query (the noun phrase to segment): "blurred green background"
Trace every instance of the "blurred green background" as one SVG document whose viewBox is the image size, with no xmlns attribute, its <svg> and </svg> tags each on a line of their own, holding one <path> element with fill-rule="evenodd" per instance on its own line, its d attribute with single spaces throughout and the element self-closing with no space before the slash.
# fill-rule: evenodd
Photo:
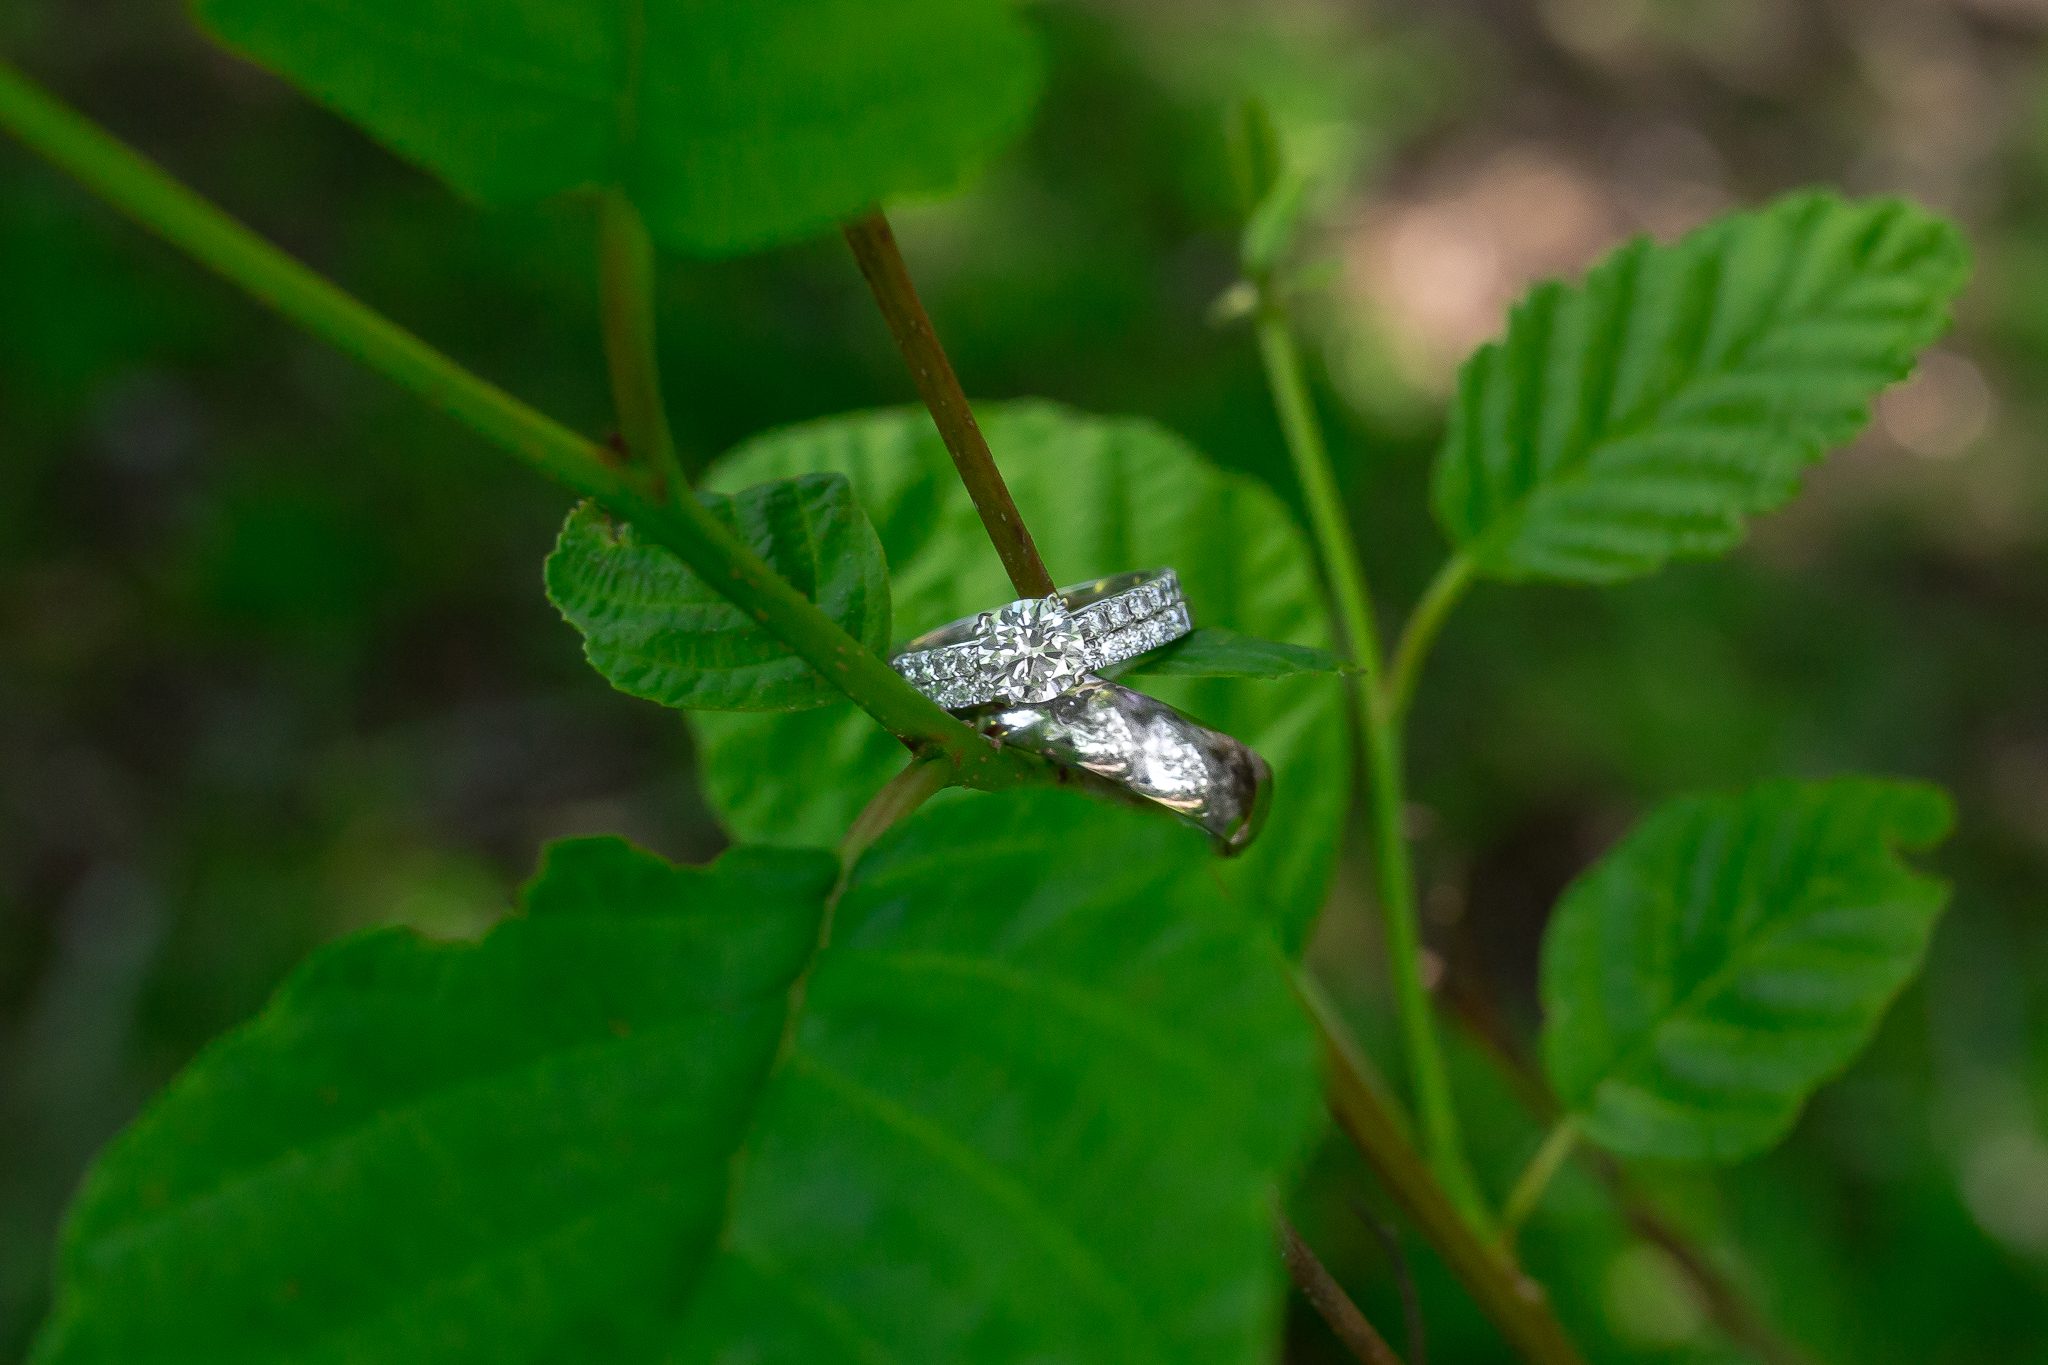
<svg viewBox="0 0 2048 1365">
<path fill-rule="evenodd" d="M 1037 128 L 962 199 L 900 211 L 898 233 L 970 393 L 1149 415 L 1296 497 L 1247 335 L 1206 321 L 1235 259 L 1221 110 L 1257 91 L 1323 187 L 1306 253 L 1331 283 L 1303 305 L 1323 406 L 1376 586 L 1397 618 L 1443 553 L 1422 496 L 1453 369 L 1533 278 L 1580 268 L 1629 233 L 1674 234 L 1718 210 L 1810 182 L 1909 195 L 1959 216 L 1979 246 L 1979 273 L 1953 337 L 1731 562 L 1679 568 L 1618 591 L 1483 588 L 1453 623 L 1425 681 L 1412 754 L 1432 964 L 1453 1013 L 1475 1145 L 1497 1185 L 1539 1133 L 1510 1076 L 1534 1029 L 1534 945 L 1554 894 L 1644 806 L 1685 787 L 1857 769 L 1937 779 L 1958 795 L 1962 832 L 1935 860 L 1959 888 L 1926 972 L 1853 1072 L 1821 1094 L 1783 1150 L 1728 1172 L 1633 1171 L 1653 1223 L 1628 1223 L 1584 1170 L 1561 1181 L 1524 1245 L 1598 1360 L 1727 1360 L 1710 1299 L 1658 1240 L 1666 1228 L 1815 1362 L 2007 1362 L 2048 1358 L 2048 448 L 2048 3 L 2043 0 L 1183 0 L 1034 6 L 1052 68 Z M 42 1310 L 55 1219 L 87 1157 L 208 1037 L 249 1015 L 310 945 L 372 922 L 471 934 L 498 915 L 544 839 L 603 829 L 689 860 L 717 851 L 679 719 L 608 691 L 541 596 L 539 567 L 567 501 L 459 430 L 273 319 L 0 141 L 0 1360 L 19 1357 Z M 482 215 L 269 78 L 203 44 L 174 0 L 6 0 L 0 52 L 325 273 L 495 380 L 587 432 L 607 426 L 586 204 Z M 764 427 L 913 396 L 843 244 L 833 240 L 733 263 L 663 262 L 663 358 L 677 435 L 694 464 Z M 1294 1200 L 1305 1232 L 1398 1341 L 1389 1262 L 1353 1201 L 1379 1197 L 1346 1147 L 1328 1144 Z M 1381 1030 L 1378 934 L 1348 858 L 1313 957 L 1369 1036 Z M 1436 1360 L 1509 1358 L 1438 1267 L 1410 1241 Z M 1289 1358 L 1339 1360 L 1314 1315 L 1295 1305 Z"/>
</svg>

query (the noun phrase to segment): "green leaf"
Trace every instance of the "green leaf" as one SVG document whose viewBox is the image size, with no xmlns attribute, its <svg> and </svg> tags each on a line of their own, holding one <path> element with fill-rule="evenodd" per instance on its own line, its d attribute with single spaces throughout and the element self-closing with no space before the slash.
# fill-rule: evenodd
<svg viewBox="0 0 2048 1365">
<path fill-rule="evenodd" d="M 1312 1046 L 1277 950 L 1213 885 L 1205 842 L 1193 830 L 1060 791 L 962 799 L 921 814 L 867 857 L 837 910 L 832 948 L 811 982 L 792 1057 L 763 1105 L 725 1245 L 678 1359 L 1156 1362 L 1266 1362 L 1278 1333 L 1283 1282 L 1271 1249 L 1270 1200 L 1319 1125 Z"/>
<path fill-rule="evenodd" d="M 1183 639 L 1139 657 L 1117 676 L 1283 678 L 1344 672 L 1346 665 L 1339 656 L 1320 648 L 1261 639 L 1218 627 L 1197 629 Z"/>
<path fill-rule="evenodd" d="M 708 870 L 674 868 L 615 839 L 558 844 L 517 917 L 475 945 L 431 945 L 402 930 L 360 936 L 320 952 L 257 1020 L 211 1048 L 105 1153 L 87 1180 L 66 1232 L 57 1308 L 36 1363 L 317 1360 L 476 1365 L 567 1360 L 955 1361 L 1266 1362 L 1280 1325 L 1284 1286 L 1271 1246 L 1270 1203 L 1318 1127 L 1313 1048 L 1272 941 L 1215 889 L 1199 834 L 1059 791 L 974 798 L 906 820 L 860 863 L 787 1029 L 791 982 L 812 950 L 835 864 L 825 853 L 737 848 Z"/>
<path fill-rule="evenodd" d="M 670 706 L 739 711 L 784 710 L 818 706 L 844 695 L 773 635 L 703 581 L 670 550 L 640 540 L 630 524 L 615 523 L 592 502 L 572 511 L 544 568 L 548 597 L 585 638 L 586 657 L 620 691 Z M 887 652 L 890 629 L 889 583 L 880 544 L 843 476 L 815 474 L 757 484 L 729 498 L 713 492 L 701 495 L 714 514 L 852 635 L 875 652 Z"/>
<path fill-rule="evenodd" d="M 1047 402 L 1025 401 L 976 409 L 1023 517 L 1057 582 L 1072 583 L 1133 568 L 1177 568 L 1198 626 L 1240 630 L 1286 644 L 1323 648 L 1331 643 L 1312 557 L 1286 507 L 1260 482 L 1216 469 L 1173 435 L 1146 421 L 1089 417 Z M 824 420 L 759 437 L 724 457 L 708 476 L 711 487 L 729 488 L 824 468 L 846 474 L 876 527 L 891 571 L 899 638 L 1002 604 L 1015 596 L 926 413 L 897 409 Z M 1341 685 L 1334 677 L 1301 676 L 1275 681 L 1164 676 L 1142 679 L 1145 690 L 1261 751 L 1275 772 L 1274 805 L 1263 835 L 1247 854 L 1218 867 L 1228 885 L 1277 924 L 1288 947 L 1297 947 L 1322 902 L 1348 799 L 1347 725 Z M 874 790 L 901 764 L 901 747 L 848 703 L 796 717 L 697 716 L 708 793 L 734 837 L 750 841 L 835 843 Z"/>
<path fill-rule="evenodd" d="M 525 898 L 525 910 L 477 944 L 433 944 L 401 928 L 362 933 L 315 953 L 256 1020 L 213 1044 L 99 1157 L 76 1199 L 62 1237 L 57 1305 L 33 1358 L 44 1365 L 86 1362 L 654 1359 L 678 1288 L 702 1273 L 722 1220 L 730 1153 L 743 1137 L 784 1027 L 788 986 L 813 949 L 835 862 L 820 851 L 734 850 L 708 870 L 673 868 L 614 839 L 557 844 Z"/>
<path fill-rule="evenodd" d="M 1788 1131 L 1807 1095 L 1863 1049 L 1888 1003 L 1917 971 L 1948 888 L 1903 866 L 1895 850 L 1928 848 L 1947 834 L 1953 814 L 1945 794 L 1927 785 L 1847 778 L 1815 783 L 1766 782 L 1737 793 L 1681 797 L 1651 815 L 1566 892 L 1545 935 L 1542 953 L 1543 1055 L 1555 1092 L 1593 1142 L 1624 1155 L 1731 1162 L 1768 1147 Z"/>
<path fill-rule="evenodd" d="M 1848 202 L 1810 192 L 1716 220 L 1669 247 L 1639 238 L 1593 269 L 1580 287 L 1545 282 L 1514 310 L 1505 339 L 1482 348 L 1464 367 L 1434 481 L 1435 511 L 1452 541 L 1487 577 L 1605 583 L 1648 574 L 1670 559 L 1718 555 L 1740 542 L 1745 517 L 1776 507 L 1796 493 L 1801 471 L 1861 430 L 1874 395 L 1909 372 L 1917 353 L 1948 328 L 1948 305 L 1969 277 L 1969 248 L 1953 224 L 1897 200 Z"/>
<path fill-rule="evenodd" d="M 1009 0 L 523 0 L 196 0 L 197 17 L 216 39 L 282 76 L 484 204 L 523 203 L 585 186 L 620 185 L 639 204 L 657 241 L 691 251 L 729 254 L 819 232 L 883 199 L 950 189 L 1023 128 L 1035 100 L 1041 71 L 1037 46 Z"/>
</svg>

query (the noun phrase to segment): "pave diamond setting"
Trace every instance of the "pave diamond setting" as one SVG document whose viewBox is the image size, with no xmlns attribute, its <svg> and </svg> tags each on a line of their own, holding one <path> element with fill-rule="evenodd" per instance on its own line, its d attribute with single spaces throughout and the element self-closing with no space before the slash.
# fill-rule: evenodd
<svg viewBox="0 0 2048 1365">
<path fill-rule="evenodd" d="M 1193 628 L 1177 576 L 1170 568 L 1121 575 L 1066 589 L 1049 598 L 1017 600 L 998 610 L 959 620 L 917 638 L 891 665 L 911 683 L 947 710 L 965 711 L 993 704 L 1038 705 L 1071 692 L 1093 673 L 1181 638 Z"/>
<path fill-rule="evenodd" d="M 1059 597 L 1019 600 L 981 617 L 982 635 L 968 647 L 977 673 L 1000 689 L 1003 698 L 1033 704 L 1050 700 L 1076 686 L 1088 670 L 1088 651 L 1082 634 Z"/>
</svg>

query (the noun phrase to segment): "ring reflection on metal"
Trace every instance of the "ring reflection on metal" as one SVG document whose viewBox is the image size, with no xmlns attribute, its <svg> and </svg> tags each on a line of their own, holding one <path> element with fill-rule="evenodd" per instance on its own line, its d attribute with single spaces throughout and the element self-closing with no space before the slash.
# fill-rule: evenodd
<svg viewBox="0 0 2048 1365">
<path fill-rule="evenodd" d="M 1226 857 L 1242 852 L 1260 832 L 1271 798 L 1271 772 L 1263 758 L 1235 738 L 1199 725 L 1154 698 L 1100 678 L 1090 678 L 1071 691 L 1043 702 L 986 709 L 964 718 L 983 734 L 1097 775 L 1164 807 L 1209 834 L 1215 851 Z"/>
<path fill-rule="evenodd" d="M 1071 586 L 1043 599 L 1025 599 L 941 626 L 912 640 L 891 661 L 894 668 L 922 692 L 950 710 L 989 704 L 1043 703 L 1072 689 L 1093 673 L 1180 638 L 1193 629 L 1189 610 L 1174 570 L 1167 568 L 1126 573 Z"/>
</svg>

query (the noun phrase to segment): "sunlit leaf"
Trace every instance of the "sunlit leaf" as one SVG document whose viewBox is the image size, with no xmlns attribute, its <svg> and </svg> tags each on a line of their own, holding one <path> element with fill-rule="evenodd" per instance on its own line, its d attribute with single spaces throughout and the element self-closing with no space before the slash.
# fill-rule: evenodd
<svg viewBox="0 0 2048 1365">
<path fill-rule="evenodd" d="M 1055 581 L 1065 585 L 1132 569 L 1172 566 L 1178 571 L 1198 627 L 1222 627 L 1318 650 L 1330 644 L 1312 559 L 1292 517 L 1269 489 L 1252 479 L 1218 470 L 1171 434 L 1146 421 L 1092 417 L 1040 401 L 980 409 L 983 429 Z M 711 487 L 730 488 L 822 468 L 845 473 L 876 528 L 891 570 L 898 639 L 1006 602 L 1015 595 L 926 413 L 901 409 L 823 420 L 760 437 L 723 458 L 708 477 Z M 1275 771 L 1274 805 L 1263 834 L 1247 855 L 1218 867 L 1220 875 L 1296 944 L 1320 908 L 1348 796 L 1346 717 L 1338 678 L 1156 677 L 1131 680 L 1202 722 L 1237 736 L 1262 753 Z M 782 718 L 698 716 L 707 787 L 730 832 L 738 839 L 835 843 L 873 791 L 901 762 L 901 747 L 848 703 Z"/>
<path fill-rule="evenodd" d="M 584 636 L 586 655 L 598 672 L 622 691 L 670 706 L 743 711 L 784 710 L 820 705 L 845 695 L 667 549 L 641 540 L 631 525 L 615 522 L 592 503 L 572 512 L 545 567 L 549 599 Z M 891 618 L 888 577 L 879 542 L 844 478 L 830 473 L 760 483 L 730 496 L 703 494 L 709 508 L 779 572 L 868 648 L 886 653 Z"/>
<path fill-rule="evenodd" d="M 1059 791 L 966 799 L 908 820 L 868 854 L 837 905 L 830 944 L 796 993 L 836 866 L 824 852 L 736 848 L 708 870 L 680 869 L 610 838 L 557 845 L 517 916 L 476 944 L 433 945 L 399 929 L 361 935 L 319 952 L 259 1018 L 209 1049 L 98 1161 L 66 1230 L 56 1313 L 38 1345 L 37 1365 L 311 1359 L 474 1365 L 565 1360 L 1224 1362 L 1269 1361 L 1285 1289 L 1271 1245 L 1271 1201 L 1318 1125 L 1313 1048 L 1270 935 L 1218 892 L 1198 833 Z"/>
<path fill-rule="evenodd" d="M 1545 935 L 1542 953 L 1543 1053 L 1553 1088 L 1593 1142 L 1626 1155 L 1731 1161 L 1762 1150 L 1784 1135 L 1811 1089 L 1841 1070 L 1868 1041 L 1885 1007 L 1918 969 L 1948 888 L 1903 866 L 1896 850 L 1927 848 L 1947 834 L 1952 809 L 1941 791 L 1924 785 L 1851 778 L 1816 783 L 1766 782 L 1738 793 L 1683 797 L 1654 812 L 1566 892 Z"/>
<path fill-rule="evenodd" d="M 1716 555 L 1739 543 L 1745 519 L 1793 496 L 1802 470 L 1860 431 L 1876 393 L 1908 373 L 1918 352 L 1948 328 L 1948 307 L 1969 276 L 1969 249 L 1953 224 L 1898 200 L 1846 202 L 1827 194 L 1803 194 L 1713 221 L 1670 247 L 1639 238 L 1596 267 L 1581 285 L 1545 282 L 1514 310 L 1505 340 L 1484 346 L 1463 368 L 1435 478 L 1436 513 L 1453 542 L 1492 578 L 1612 582 L 1651 572 L 1670 559 Z"/>
<path fill-rule="evenodd" d="M 1036 45 L 1008 0 L 521 0 L 195 0 L 199 20 L 222 42 L 282 75 L 472 197 L 491 204 L 530 201 L 583 186 L 620 185 L 639 203 L 657 240 L 680 248 L 717 253 L 749 249 L 823 230 L 882 199 L 951 188 L 1022 128 L 1035 99 L 1040 73 Z"/>
</svg>

